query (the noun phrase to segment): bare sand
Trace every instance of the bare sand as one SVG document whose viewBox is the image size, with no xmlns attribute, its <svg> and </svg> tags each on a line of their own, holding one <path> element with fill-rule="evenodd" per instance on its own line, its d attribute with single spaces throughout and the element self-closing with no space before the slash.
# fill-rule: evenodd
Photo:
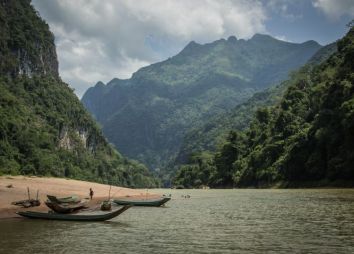
<svg viewBox="0 0 354 254">
<path fill-rule="evenodd" d="M 49 209 L 44 203 L 47 194 L 62 197 L 75 195 L 81 198 L 89 198 L 89 189 L 92 188 L 94 192 L 94 196 L 93 200 L 89 202 L 89 206 L 93 206 L 98 204 L 108 198 L 109 189 L 109 185 L 83 181 L 59 178 L 39 177 L 17 176 L 0 176 L 0 219 L 6 218 L 19 217 L 15 212 L 24 210 L 39 211 L 48 211 Z M 111 198 L 129 197 L 133 199 L 138 199 L 142 198 L 146 199 L 159 197 L 159 195 L 148 192 L 146 189 L 134 189 L 112 186 L 111 191 Z M 21 200 L 28 199 L 27 188 L 28 186 L 30 190 L 30 198 L 36 198 L 37 190 L 39 191 L 39 197 L 41 204 L 39 207 L 23 208 L 11 204 L 12 202 Z M 12 184 L 11 188 L 7 187 Z"/>
</svg>

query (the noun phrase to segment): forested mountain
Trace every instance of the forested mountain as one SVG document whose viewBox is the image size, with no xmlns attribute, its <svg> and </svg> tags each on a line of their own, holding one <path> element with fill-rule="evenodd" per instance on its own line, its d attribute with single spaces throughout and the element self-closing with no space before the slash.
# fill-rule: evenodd
<svg viewBox="0 0 354 254">
<path fill-rule="evenodd" d="M 21 174 L 44 175 L 73 178 L 131 186 L 141 187 L 156 186 L 157 182 L 150 174 L 146 167 L 139 163 L 127 160 L 111 147 L 105 139 L 95 122 L 68 86 L 60 78 L 58 72 L 58 64 L 53 34 L 49 30 L 48 25 L 40 18 L 29 0 L 18 1 L 6 0 L 0 0 L 0 174 Z"/>
<path fill-rule="evenodd" d="M 210 118 L 232 108 L 250 98 L 255 91 L 261 90 L 278 83 L 287 77 L 289 71 L 297 68 L 305 63 L 321 46 L 314 41 L 310 41 L 300 44 L 286 42 L 275 39 L 267 35 L 256 34 L 249 40 L 238 40 L 234 37 L 223 39 L 203 45 L 193 42 L 189 43 L 179 54 L 165 61 L 151 65 L 141 69 L 134 73 L 131 79 L 125 80 L 114 79 L 106 85 L 101 82 L 87 91 L 81 100 L 87 108 L 103 126 L 103 131 L 108 139 L 112 143 L 125 155 L 143 162 L 153 168 L 165 166 L 167 162 L 174 158 L 178 152 L 186 132 L 192 128 L 201 125 Z"/>
<path fill-rule="evenodd" d="M 354 28 L 351 28 L 347 35 L 337 42 L 338 51 L 321 64 L 315 67 L 308 65 L 292 75 L 289 85 L 281 99 L 275 106 L 259 108 L 249 127 L 243 131 L 231 131 L 225 143 L 217 149 L 216 153 L 204 152 L 196 154 L 190 158 L 190 164 L 181 166 L 174 180 L 174 184 L 188 187 L 206 185 L 215 187 L 236 186 L 256 186 L 260 187 L 278 184 L 282 186 L 310 186 L 331 185 L 336 186 L 353 185 L 354 175 L 354 75 Z M 327 57 L 323 53 L 315 55 L 314 61 L 321 61 Z"/>
<path fill-rule="evenodd" d="M 274 105 L 281 100 L 283 94 L 287 87 L 296 81 L 296 74 L 295 70 L 291 75 L 295 78 L 284 81 L 280 84 L 256 93 L 249 99 L 245 102 L 222 114 L 216 115 L 210 118 L 206 123 L 201 126 L 197 126 L 187 131 L 179 152 L 175 161 L 171 163 L 175 166 L 181 164 L 186 163 L 190 155 L 203 151 L 215 151 L 216 147 L 224 142 L 231 130 L 243 130 L 247 128 L 253 118 L 256 111 L 259 107 L 270 106 Z M 308 66 L 305 68 L 310 68 L 321 63 L 330 57 L 337 49 L 336 43 L 332 43 L 323 47 L 313 55 L 307 63 Z"/>
</svg>

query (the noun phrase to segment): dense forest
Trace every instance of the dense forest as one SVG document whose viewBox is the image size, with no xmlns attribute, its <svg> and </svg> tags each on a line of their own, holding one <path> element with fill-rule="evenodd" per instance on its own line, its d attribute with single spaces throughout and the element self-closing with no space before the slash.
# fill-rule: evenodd
<svg viewBox="0 0 354 254">
<path fill-rule="evenodd" d="M 183 139 L 183 141 L 176 158 L 171 164 L 174 165 L 178 165 L 187 162 L 189 155 L 201 151 L 215 151 L 216 147 L 222 144 L 227 137 L 230 130 L 245 130 L 249 125 L 253 118 L 254 114 L 259 107 L 270 106 L 274 105 L 280 101 L 287 87 L 291 85 L 294 80 L 290 79 L 279 84 L 256 93 L 249 99 L 245 102 L 240 104 L 224 113 L 212 116 L 202 125 L 194 126 L 187 131 Z M 332 43 L 323 47 L 312 56 L 307 63 L 308 67 L 311 66 L 320 64 L 336 51 L 337 47 L 336 43 Z"/>
<path fill-rule="evenodd" d="M 291 75 L 283 95 L 276 105 L 260 107 L 256 110 L 254 117 L 249 126 L 243 130 L 233 130 L 229 132 L 224 143 L 219 146 L 215 152 L 203 151 L 191 154 L 188 159 L 188 163 L 180 166 L 174 179 L 174 185 L 184 187 L 199 187 L 205 185 L 213 187 L 239 187 L 252 186 L 256 187 L 279 186 L 339 186 L 352 185 L 354 177 L 354 89 L 353 85 L 354 77 L 354 28 L 350 28 L 348 34 L 342 39 L 337 42 L 337 52 L 333 54 L 326 60 L 317 66 L 312 62 L 320 62 L 327 58 L 326 52 L 321 55 L 317 55 L 310 63 Z M 331 53 L 330 48 L 327 53 Z"/>
<path fill-rule="evenodd" d="M 39 16 L 29 1 L 16 1 L 0 0 L 0 142 L 0 174 L 17 174 L 66 177 L 114 184 L 133 187 L 151 187 L 158 186 L 158 182 L 144 165 L 127 159 L 110 146 L 102 134 L 98 126 L 67 84 L 61 81 L 58 72 L 58 64 L 53 34 L 49 31 L 49 27 Z"/>
</svg>

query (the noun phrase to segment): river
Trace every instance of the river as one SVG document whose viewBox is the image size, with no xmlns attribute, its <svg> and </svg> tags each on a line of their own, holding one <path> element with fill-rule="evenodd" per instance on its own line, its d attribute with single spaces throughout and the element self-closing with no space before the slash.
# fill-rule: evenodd
<svg viewBox="0 0 354 254">
<path fill-rule="evenodd" d="M 0 253 L 354 253 L 354 189 L 293 189 L 289 190 L 269 189 L 264 190 L 244 189 L 233 190 L 148 190 L 152 192 L 172 194 L 172 200 L 162 208 L 133 207 L 112 221 L 87 223 L 83 222 L 65 222 L 22 219 L 12 219 L 0 220 Z M 188 194 L 192 197 L 188 198 L 181 197 Z"/>
</svg>

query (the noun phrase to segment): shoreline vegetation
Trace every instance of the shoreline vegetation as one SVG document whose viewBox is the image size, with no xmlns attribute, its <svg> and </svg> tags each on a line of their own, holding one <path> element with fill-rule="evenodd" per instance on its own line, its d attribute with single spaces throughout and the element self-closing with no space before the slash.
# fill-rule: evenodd
<svg viewBox="0 0 354 254">
<path fill-rule="evenodd" d="M 40 211 L 44 212 L 50 209 L 43 203 L 47 199 L 46 195 L 48 194 L 61 197 L 76 195 L 82 198 L 89 198 L 89 189 L 92 188 L 94 192 L 93 199 L 89 201 L 89 206 L 95 206 L 107 199 L 110 186 L 105 184 L 62 178 L 47 177 L 27 176 L 14 176 L 7 175 L 3 176 L 0 176 L 0 219 L 13 218 L 19 218 L 19 216 L 14 213 L 18 211 L 25 211 L 29 210 L 34 211 Z M 111 198 L 129 197 L 131 199 L 153 199 L 160 196 L 160 195 L 148 192 L 144 189 L 134 189 L 116 186 L 112 186 L 111 191 Z M 23 208 L 11 204 L 12 202 L 29 198 L 27 197 L 27 186 L 30 190 L 31 198 L 35 197 L 38 189 L 41 203 L 39 207 Z"/>
<path fill-rule="evenodd" d="M 354 189 L 354 182 L 349 180 L 348 181 L 342 180 L 331 181 L 325 180 L 320 181 L 314 181 L 292 182 L 287 182 L 283 181 L 269 184 L 264 184 L 244 186 L 236 187 L 238 186 L 230 186 L 210 187 L 208 186 L 194 187 L 174 186 L 173 189 L 207 189 L 205 190 L 212 189 L 268 189 Z"/>
</svg>

